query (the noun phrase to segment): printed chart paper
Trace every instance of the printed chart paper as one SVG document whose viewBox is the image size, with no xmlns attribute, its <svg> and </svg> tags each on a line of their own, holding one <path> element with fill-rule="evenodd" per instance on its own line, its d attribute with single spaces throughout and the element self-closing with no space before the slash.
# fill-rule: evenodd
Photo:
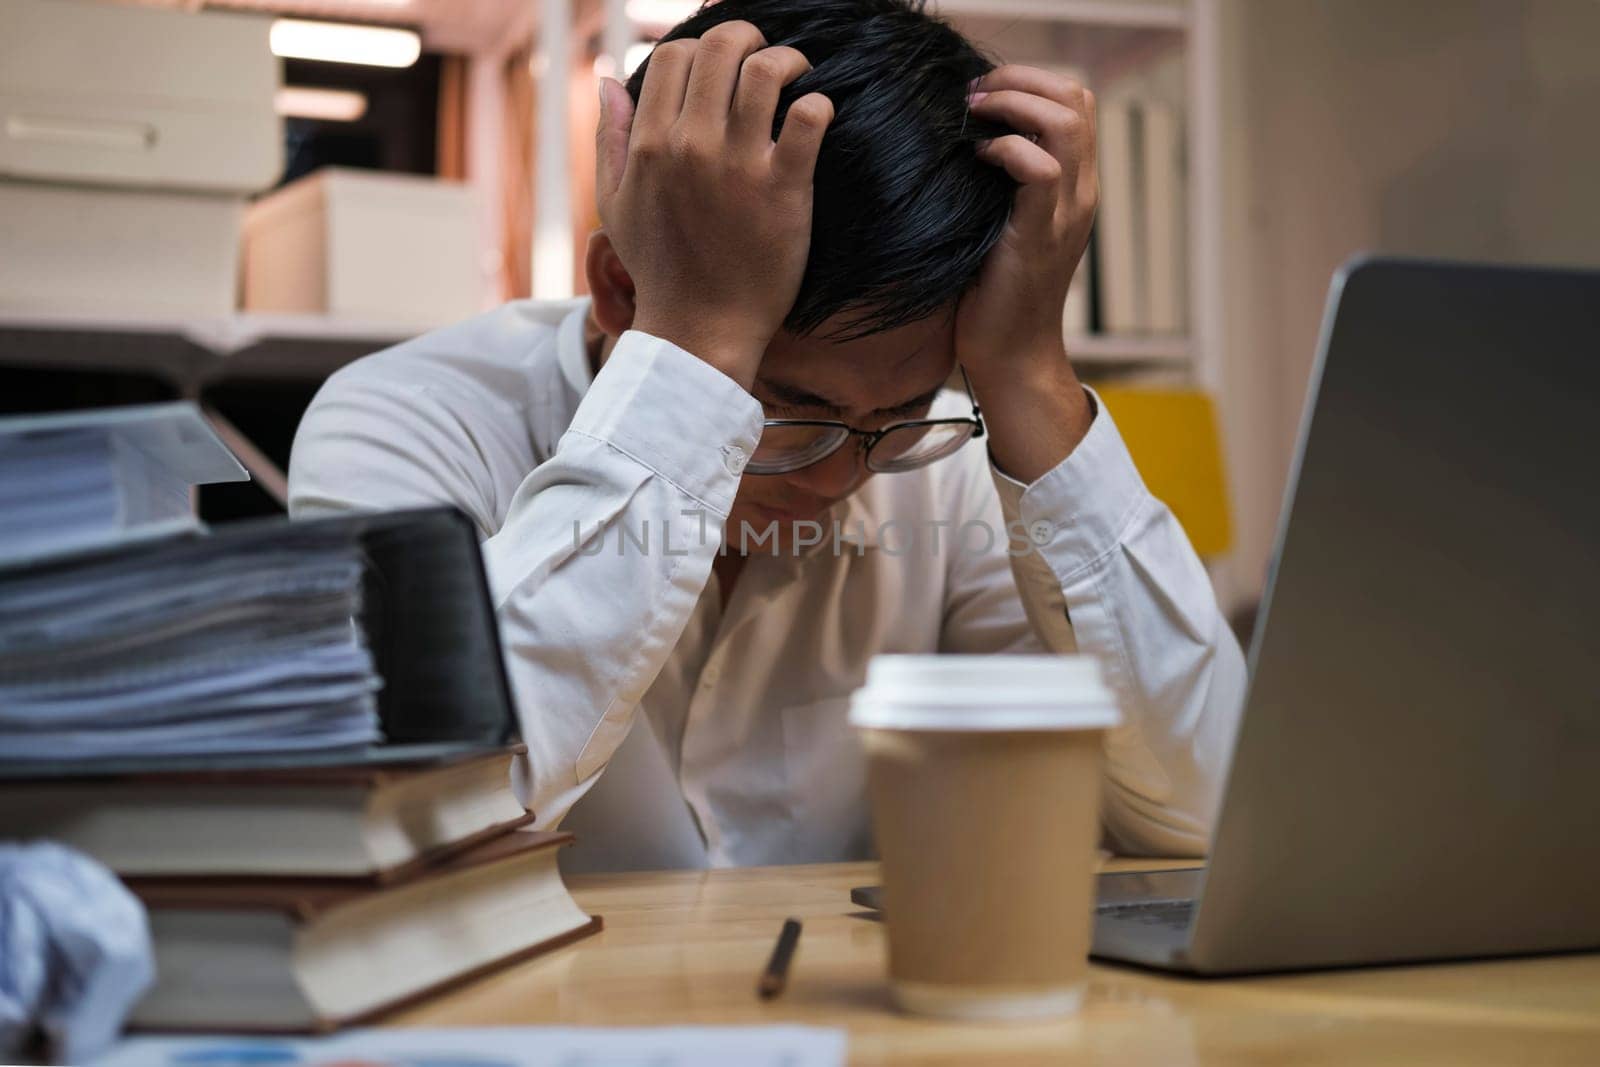
<svg viewBox="0 0 1600 1067">
<path fill-rule="evenodd" d="M 844 1031 L 796 1026 L 762 1027 L 573 1028 L 537 1027 L 355 1030 L 325 1038 L 183 1037 L 137 1037 L 126 1039 L 87 1067 L 719 1067 L 843 1067 L 848 1046 Z"/>
</svg>

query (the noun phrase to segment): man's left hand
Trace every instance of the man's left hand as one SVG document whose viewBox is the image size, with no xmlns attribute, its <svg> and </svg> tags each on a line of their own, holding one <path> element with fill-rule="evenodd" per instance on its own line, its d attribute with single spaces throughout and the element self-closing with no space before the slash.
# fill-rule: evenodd
<svg viewBox="0 0 1600 1067">
<path fill-rule="evenodd" d="M 956 320 L 956 350 L 991 427 L 990 451 L 1000 468 L 1017 480 L 1032 481 L 1060 462 L 1086 433 L 1092 416 L 1088 401 L 1067 358 L 1063 333 L 1063 308 L 1067 292 L 1086 247 L 1098 199 L 1094 96 L 1071 78 L 1027 66 L 1006 65 L 976 81 L 970 106 L 974 116 L 999 122 L 1019 132 L 992 139 L 978 147 L 979 158 L 1005 169 L 1019 184 L 1007 229 L 985 260 L 976 283 L 961 297 Z"/>
</svg>

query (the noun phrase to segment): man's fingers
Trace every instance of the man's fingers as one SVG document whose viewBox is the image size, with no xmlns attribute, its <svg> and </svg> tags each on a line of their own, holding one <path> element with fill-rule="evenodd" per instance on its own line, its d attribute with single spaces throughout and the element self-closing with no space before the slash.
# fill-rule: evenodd
<svg viewBox="0 0 1600 1067">
<path fill-rule="evenodd" d="M 1022 185 L 1053 185 L 1059 181 L 1062 173 L 1060 162 L 1042 147 L 1019 134 L 1009 134 L 981 143 L 976 151 L 979 157 L 992 164 L 1000 166 L 1015 180 Z"/>
<path fill-rule="evenodd" d="M 614 79 L 607 77 L 600 80 L 601 113 L 597 130 L 596 157 L 596 193 L 602 210 L 621 183 L 626 164 L 630 128 L 633 116 L 632 100 L 625 87 Z"/>
<path fill-rule="evenodd" d="M 1049 99 L 1070 109 L 1083 119 L 1083 129 L 1078 139 L 1077 170 L 1074 195 L 1079 204 L 1093 204 L 1098 197 L 1097 149 L 1098 141 L 1096 102 L 1093 94 L 1071 77 L 1024 65 L 1006 65 L 997 68 L 975 81 L 974 90 L 980 92 L 1018 91 Z"/>
<path fill-rule="evenodd" d="M 1058 184 L 1061 178 L 1061 164 L 1051 153 L 1019 134 L 1011 134 L 980 143 L 977 152 L 980 159 L 1003 168 L 1020 185 L 1015 197 L 1014 220 L 1040 218 L 1047 222 L 1053 217 L 1059 195 Z"/>
<path fill-rule="evenodd" d="M 1040 96 L 1064 105 L 1074 110 L 1079 110 L 1083 89 L 1081 83 L 1068 76 L 1024 65 L 1011 64 L 998 67 L 978 79 L 972 88 L 976 91 L 991 92 L 1006 90 L 1014 90 Z"/>
<path fill-rule="evenodd" d="M 682 109 L 686 88 L 698 42 L 692 39 L 679 39 L 657 45 L 650 54 L 633 123 L 633 139 L 635 143 L 643 141 L 658 145 L 665 141 L 666 134 L 677 120 Z"/>
<path fill-rule="evenodd" d="M 1003 123 L 1025 134 L 1032 134 L 1037 138 L 1040 147 L 1059 162 L 1060 175 L 1066 188 L 1075 189 L 1084 149 L 1082 143 L 1086 124 L 1080 115 L 1066 106 L 1048 98 L 1017 90 L 997 90 L 977 93 L 971 105 L 972 114 Z"/>
<path fill-rule="evenodd" d="M 811 65 L 803 54 L 791 47 L 778 46 L 762 49 L 746 58 L 741 69 L 730 118 L 729 138 L 743 144 L 765 146 L 772 144 L 772 128 L 782 88 L 811 69 Z"/>
<path fill-rule="evenodd" d="M 774 166 L 780 175 L 792 181 L 811 183 L 817 156 L 823 136 L 834 115 L 833 105 L 827 97 L 819 93 L 810 93 L 794 101 L 789 108 L 774 151 Z"/>
<path fill-rule="evenodd" d="M 1083 90 L 1084 108 L 1082 114 L 1086 125 L 1080 141 L 1082 152 L 1079 165 L 1078 196 L 1080 203 L 1094 204 L 1098 200 L 1098 143 L 1097 104 L 1094 94 L 1088 90 Z"/>
<path fill-rule="evenodd" d="M 742 65 L 748 56 L 766 47 L 766 39 L 753 24 L 742 20 L 732 20 L 713 27 L 700 38 L 687 84 L 683 108 L 684 117 L 701 128 L 721 128 L 726 124 Z"/>
</svg>

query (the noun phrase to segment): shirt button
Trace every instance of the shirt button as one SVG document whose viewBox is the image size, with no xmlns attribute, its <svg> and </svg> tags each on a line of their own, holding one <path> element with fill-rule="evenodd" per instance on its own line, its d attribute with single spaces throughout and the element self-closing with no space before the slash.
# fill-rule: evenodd
<svg viewBox="0 0 1600 1067">
<path fill-rule="evenodd" d="M 732 474 L 737 475 L 741 474 L 747 463 L 747 454 L 742 448 L 735 446 L 722 446 L 725 468 Z"/>
<path fill-rule="evenodd" d="M 1028 535 L 1035 545 L 1042 546 L 1049 544 L 1054 538 L 1056 530 L 1053 523 L 1046 519 L 1037 519 L 1028 525 Z"/>
</svg>

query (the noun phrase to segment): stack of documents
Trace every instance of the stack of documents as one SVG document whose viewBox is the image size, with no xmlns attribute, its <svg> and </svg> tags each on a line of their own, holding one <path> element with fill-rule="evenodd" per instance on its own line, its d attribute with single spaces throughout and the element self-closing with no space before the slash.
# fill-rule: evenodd
<svg viewBox="0 0 1600 1067">
<path fill-rule="evenodd" d="M 282 524 L 276 533 L 243 546 L 228 540 L 182 537 L 133 552 L 83 555 L 49 565 L 0 571 L 0 763 L 322 751 L 367 746 L 381 740 L 375 694 L 381 683 L 356 617 L 360 610 L 364 564 L 359 543 L 348 533 Z"/>
<path fill-rule="evenodd" d="M 180 402 L 0 419 L 0 564 L 39 560 L 101 544 L 141 539 L 199 527 L 190 500 L 190 486 L 215 482 L 245 480 L 249 476 L 210 429 L 193 403 Z"/>
</svg>

